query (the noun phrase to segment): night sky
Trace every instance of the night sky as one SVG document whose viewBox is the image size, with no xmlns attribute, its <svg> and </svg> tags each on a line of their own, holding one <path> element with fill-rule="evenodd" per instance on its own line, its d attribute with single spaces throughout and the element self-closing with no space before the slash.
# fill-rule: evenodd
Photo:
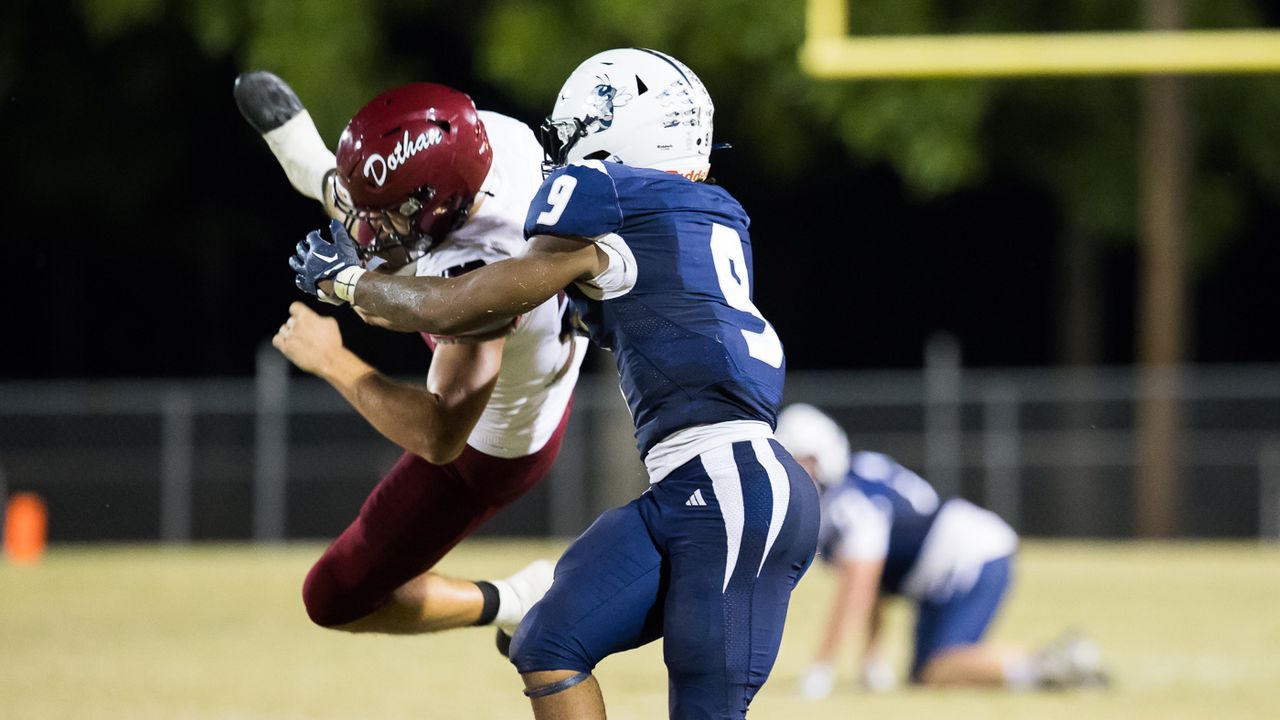
<svg viewBox="0 0 1280 720">
<path fill-rule="evenodd" d="M 6 336 L 0 378 L 240 375 L 252 372 L 256 346 L 268 339 L 298 294 L 285 262 L 294 243 L 323 220 L 317 206 L 294 193 L 260 139 L 242 121 L 231 98 L 232 79 L 242 70 L 229 60 L 210 60 L 182 33 L 159 25 L 92 50 L 78 24 L 43 5 L 23 10 L 39 33 L 22 33 L 9 56 L 13 80 L 0 112 L 0 133 L 9 149 L 4 184 L 9 206 Z M 798 182 L 770 182 L 749 145 L 716 155 L 712 175 L 748 209 L 755 252 L 757 304 L 782 335 L 792 369 L 919 367 L 925 338 L 937 330 L 951 331 L 961 340 L 966 364 L 988 366 L 1052 365 L 1060 360 L 1058 262 L 1064 232 L 1061 212 L 1047 186 L 997 162 L 981 186 L 924 201 L 909 192 L 891 166 L 863 161 L 833 139 Z M 1272 330 L 1280 305 L 1274 282 L 1280 214 L 1275 192 L 1257 186 L 1224 250 L 1199 268 L 1190 286 L 1192 319 L 1189 357 L 1198 363 L 1280 361 L 1280 335 Z M 1114 365 L 1133 361 L 1137 251 L 1131 242 L 1114 242 L 1098 253 L 1100 362 Z M 366 328 L 342 311 L 348 344 L 385 371 L 417 372 L 428 357 L 419 339 Z M 521 113 L 502 93 L 475 80 L 466 61 L 455 63 L 449 77 L 429 77 L 470 91 L 481 108 L 507 112 L 535 126 L 542 118 Z M 454 49 L 445 42 L 422 49 L 434 66 Z"/>
</svg>

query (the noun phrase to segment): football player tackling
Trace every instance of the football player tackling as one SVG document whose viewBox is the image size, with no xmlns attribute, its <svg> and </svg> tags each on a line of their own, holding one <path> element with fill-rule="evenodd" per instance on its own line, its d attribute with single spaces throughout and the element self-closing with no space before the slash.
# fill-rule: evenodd
<svg viewBox="0 0 1280 720">
<path fill-rule="evenodd" d="M 492 623 L 510 632 L 551 582 L 551 564 L 542 560 L 505 581 L 470 582 L 428 572 L 453 546 L 544 477 L 558 452 L 586 340 L 565 331 L 565 302 L 551 296 L 497 322 L 476 323 L 466 332 L 424 336 L 434 350 L 425 386 L 397 382 L 375 371 L 343 346 L 336 322 L 296 302 L 273 342 L 295 365 L 330 382 L 378 431 L 404 449 L 404 455 L 373 490 L 352 524 L 333 542 L 309 573 L 302 592 L 309 617 L 320 626 L 359 632 L 413 633 Z M 257 71 L 238 78 L 235 98 L 246 118 L 262 134 L 299 192 L 322 202 L 339 227 L 350 228 L 360 246 L 351 248 L 353 263 L 386 272 L 451 277 L 517 254 L 523 246 L 524 213 L 540 182 L 540 148 L 528 127 L 502 115 L 477 111 L 467 95 L 442 85 L 419 82 L 380 94 L 354 116 L 341 137 L 336 157 L 328 151 L 292 89 L 272 74 Z M 367 323 L 402 330 L 375 314 L 361 312 Z"/>
<path fill-rule="evenodd" d="M 292 262 L 303 290 L 335 296 L 398 325 L 445 334 L 466 332 L 526 311 L 567 290 L 597 343 L 613 351 L 651 485 L 641 497 L 600 517 L 560 558 L 552 587 L 520 625 L 511 647 L 511 660 L 523 676 L 536 718 L 603 718 L 606 710 L 591 671 L 604 657 L 663 637 L 672 718 L 742 718 L 775 661 L 790 594 L 814 557 L 820 512 L 815 485 L 771 435 L 783 385 L 784 355 L 777 335 L 752 302 L 752 252 L 744 209 L 724 189 L 706 182 L 712 138 L 712 102 L 700 80 L 683 64 L 657 51 L 620 48 L 585 60 L 566 81 L 542 134 L 551 171 L 527 211 L 525 254 L 456 278 L 395 277 L 365 272 L 343 228 L 312 234 Z"/>
</svg>

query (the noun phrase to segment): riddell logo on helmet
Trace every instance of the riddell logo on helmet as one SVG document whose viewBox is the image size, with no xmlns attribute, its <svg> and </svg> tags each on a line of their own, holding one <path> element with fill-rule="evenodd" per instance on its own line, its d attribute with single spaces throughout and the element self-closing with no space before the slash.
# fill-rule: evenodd
<svg viewBox="0 0 1280 720">
<path fill-rule="evenodd" d="M 400 167 L 413 156 L 431 146 L 439 144 L 443 139 L 443 132 L 437 127 L 432 127 L 411 140 L 408 130 L 405 131 L 402 139 L 398 141 L 389 157 L 384 158 L 381 154 L 376 153 L 370 156 L 364 165 L 364 176 L 372 180 L 376 186 L 381 187 L 385 184 L 389 172 L 393 172 Z"/>
</svg>

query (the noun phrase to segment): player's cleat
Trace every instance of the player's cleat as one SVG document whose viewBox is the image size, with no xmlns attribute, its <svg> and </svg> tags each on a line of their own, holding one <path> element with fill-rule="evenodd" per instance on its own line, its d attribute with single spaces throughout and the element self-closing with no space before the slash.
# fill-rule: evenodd
<svg viewBox="0 0 1280 720">
<path fill-rule="evenodd" d="M 509 636 L 514 635 L 516 628 L 529 610 L 550 588 L 554 578 L 554 564 L 547 560 L 537 560 L 504 580 L 497 581 L 493 583 L 499 590 L 500 602 L 494 625 Z"/>
<path fill-rule="evenodd" d="M 304 110 L 302 103 L 291 87 L 279 77 L 267 71 L 251 71 L 238 75 L 234 85 L 234 95 L 236 103 L 245 120 L 262 135 L 278 128 L 295 117 Z"/>
<path fill-rule="evenodd" d="M 1046 689 L 1070 689 L 1101 688 L 1110 685 L 1110 677 L 1102 662 L 1100 649 L 1096 643 L 1077 630 L 1069 630 L 1056 640 L 1037 651 L 1033 658 L 1040 686 Z"/>
<path fill-rule="evenodd" d="M 292 88 L 279 77 L 267 71 L 250 71 L 237 76 L 234 87 L 234 97 L 241 114 L 256 131 L 260 133 L 296 190 L 307 197 L 324 202 L 326 198 L 330 175 L 336 166 L 336 157 L 326 146 L 309 114 Z"/>
</svg>

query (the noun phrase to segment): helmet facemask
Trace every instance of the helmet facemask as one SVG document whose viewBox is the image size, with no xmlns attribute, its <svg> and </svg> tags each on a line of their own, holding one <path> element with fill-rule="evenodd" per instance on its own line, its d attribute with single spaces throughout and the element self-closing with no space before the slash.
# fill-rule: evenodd
<svg viewBox="0 0 1280 720">
<path fill-rule="evenodd" d="M 333 207 L 342 215 L 343 225 L 356 243 L 359 256 L 366 262 L 376 256 L 382 256 L 396 250 L 402 250 L 404 263 L 415 262 L 428 253 L 437 241 L 433 231 L 438 223 L 438 216 L 448 212 L 450 203 L 446 203 L 434 208 L 434 213 L 427 212 L 436 194 L 433 188 L 424 185 L 396 207 L 377 209 L 356 207 L 340 178 L 335 180 L 331 185 Z M 466 221 L 469 208 L 460 208 L 455 214 L 453 223 L 439 234 L 455 229 Z"/>
<path fill-rule="evenodd" d="M 544 152 L 544 159 L 542 165 L 544 177 L 550 175 L 554 170 L 567 164 L 569 154 L 578 141 L 587 135 L 590 118 L 586 121 L 575 117 L 557 120 L 549 117 L 539 126 L 538 133 Z"/>
<path fill-rule="evenodd" d="M 385 92 L 371 100 L 350 120 L 340 139 L 336 156 L 337 169 L 330 190 L 331 211 L 343 220 L 365 261 L 377 256 L 391 263 L 409 264 L 425 255 L 465 222 L 491 167 L 492 153 L 482 121 L 470 98 L 450 87 L 429 83 L 410 83 Z"/>
</svg>

